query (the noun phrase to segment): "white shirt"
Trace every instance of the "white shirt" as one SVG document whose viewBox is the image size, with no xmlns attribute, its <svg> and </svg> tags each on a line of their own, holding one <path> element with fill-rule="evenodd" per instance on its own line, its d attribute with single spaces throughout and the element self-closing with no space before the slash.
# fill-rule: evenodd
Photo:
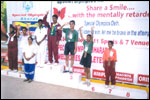
<svg viewBox="0 0 150 100">
<path fill-rule="evenodd" d="M 40 42 L 45 36 L 46 34 L 47 36 L 47 31 L 45 27 L 44 29 L 44 27 L 40 29 L 41 28 L 37 27 L 34 34 L 36 36 L 37 40 L 37 42 Z"/>
<path fill-rule="evenodd" d="M 24 36 L 22 33 L 19 37 L 20 42 L 19 40 L 20 44 L 19 42 L 20 48 L 22 48 L 26 45 L 28 44 L 28 39 L 29 35 Z"/>
<path fill-rule="evenodd" d="M 37 53 L 37 48 L 34 44 L 30 45 L 29 44 L 25 45 L 23 49 L 23 53 L 25 53 L 26 58 L 28 58 L 32 56 L 34 54 L 35 54 L 34 58 L 33 56 L 28 62 L 24 57 L 24 63 L 27 64 L 35 64 L 36 60 L 36 58 L 35 57 Z"/>
</svg>

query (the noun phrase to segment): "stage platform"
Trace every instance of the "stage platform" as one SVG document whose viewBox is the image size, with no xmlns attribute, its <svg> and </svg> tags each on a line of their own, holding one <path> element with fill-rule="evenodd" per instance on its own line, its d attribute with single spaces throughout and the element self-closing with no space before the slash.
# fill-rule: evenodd
<svg viewBox="0 0 150 100">
<path fill-rule="evenodd" d="M 147 99 L 148 97 L 148 95 L 146 91 L 142 89 L 131 88 L 127 87 L 119 86 L 116 85 L 114 89 L 109 88 L 105 88 L 104 81 L 103 83 L 99 83 L 93 82 L 91 80 L 91 85 L 89 86 L 83 84 L 85 78 L 79 73 L 71 73 L 73 74 L 67 73 L 63 73 L 64 67 L 66 66 L 62 65 L 53 66 L 55 65 L 50 65 L 44 64 L 46 65 L 42 68 L 36 67 L 35 72 L 34 82 L 35 81 L 42 82 L 51 84 L 63 86 L 73 88 L 80 89 L 82 90 L 94 92 L 108 94 L 118 96 L 130 98 L 137 99 Z M 2 69 L 1 71 L 1 75 L 9 76 L 19 78 L 25 79 L 25 75 L 20 73 L 21 72 L 11 72 L 13 71 L 8 72 L 8 69 Z"/>
</svg>

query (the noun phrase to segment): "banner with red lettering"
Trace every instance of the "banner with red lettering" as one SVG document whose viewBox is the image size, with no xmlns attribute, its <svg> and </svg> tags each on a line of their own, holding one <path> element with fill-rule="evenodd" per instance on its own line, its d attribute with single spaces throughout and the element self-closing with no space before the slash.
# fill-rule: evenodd
<svg viewBox="0 0 150 100">
<path fill-rule="evenodd" d="M 91 27 L 95 26 L 94 27 L 94 45 L 92 55 L 91 77 L 98 79 L 105 79 L 102 57 L 105 49 L 108 48 L 108 40 L 113 40 L 114 44 L 113 48 L 117 50 L 117 61 L 115 71 L 116 69 L 116 80 L 119 82 L 135 84 L 144 85 L 149 85 L 149 1 L 54 1 L 38 2 L 34 1 L 28 2 L 11 2 L 7 1 L 7 7 L 8 25 L 14 21 L 18 21 L 18 24 L 31 23 L 31 32 L 35 30 L 38 19 L 43 17 L 49 9 L 49 16 L 47 20 L 50 22 L 52 21 L 52 15 L 57 13 L 58 17 L 58 22 L 62 25 L 67 22 L 71 20 L 75 20 L 75 29 L 79 32 L 79 27 L 83 26 L 82 32 L 85 39 L 87 34 L 91 34 Z M 79 39 L 77 48 L 77 52 L 75 56 L 74 68 L 73 71 L 78 73 L 82 73 L 84 76 L 84 68 L 80 64 L 80 60 L 82 56 L 83 50 L 83 40 L 82 42 L 79 34 Z M 66 42 L 64 33 L 62 33 L 62 38 L 59 44 L 59 63 L 65 65 L 64 47 Z M 70 26 L 69 25 L 64 27 L 66 28 Z"/>
</svg>

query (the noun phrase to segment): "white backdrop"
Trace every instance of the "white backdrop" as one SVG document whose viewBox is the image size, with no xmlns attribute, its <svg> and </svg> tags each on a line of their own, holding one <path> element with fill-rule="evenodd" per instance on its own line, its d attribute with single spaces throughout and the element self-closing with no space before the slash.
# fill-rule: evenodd
<svg viewBox="0 0 150 100">
<path fill-rule="evenodd" d="M 95 1 L 61 1 L 55 2 L 57 1 L 51 2 L 18 2 L 14 2 L 7 2 L 7 11 L 8 25 L 14 21 L 17 22 L 21 22 L 23 27 L 24 23 L 31 23 L 31 31 L 34 32 L 36 25 L 38 19 L 43 17 L 48 9 L 50 11 L 49 16 L 47 20 L 51 23 L 51 16 L 55 13 L 59 12 L 59 17 L 58 21 L 61 25 L 71 20 L 75 20 L 76 24 L 75 28 L 78 32 L 79 27 L 84 26 L 83 30 L 84 38 L 88 34 L 90 34 L 90 30 L 93 25 L 95 27 L 94 32 L 94 46 L 92 56 L 92 60 L 91 75 L 93 78 L 104 79 L 104 70 L 102 66 L 102 56 L 105 48 L 107 48 L 107 40 L 114 40 L 114 47 L 117 51 L 117 58 L 118 60 L 116 64 L 116 70 L 117 74 L 116 77 L 117 81 L 119 81 L 133 84 L 144 85 L 149 85 L 149 2 L 144 1 L 139 2 L 133 1 L 132 2 L 128 1 L 121 1 L 123 2 L 118 1 L 114 2 L 115 1 L 99 1 L 101 2 Z M 79 64 L 83 51 L 83 47 L 82 43 L 79 38 L 77 54 L 75 56 L 74 72 L 83 73 L 83 67 Z M 64 47 L 65 42 L 64 37 L 64 32 L 59 47 L 59 62 L 65 64 Z M 58 10 L 54 11 L 54 8 Z M 68 27 L 70 26 L 65 26 Z"/>
</svg>

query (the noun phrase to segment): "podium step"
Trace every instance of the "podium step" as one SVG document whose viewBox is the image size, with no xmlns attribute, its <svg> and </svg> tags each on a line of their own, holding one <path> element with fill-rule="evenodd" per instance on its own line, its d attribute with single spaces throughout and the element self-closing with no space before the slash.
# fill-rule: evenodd
<svg viewBox="0 0 150 100">
<path fill-rule="evenodd" d="M 113 89 L 109 88 L 105 88 L 105 86 L 104 84 L 96 83 L 91 82 L 91 84 L 90 86 L 84 85 L 82 79 L 82 75 L 79 73 L 71 73 L 73 74 L 67 73 L 63 73 L 64 67 L 64 65 L 52 66 L 54 65 L 46 65 L 42 68 L 38 67 L 35 68 L 35 72 L 34 81 L 42 82 L 51 84 L 63 86 L 73 88 L 80 89 L 82 90 L 94 92 L 108 94 L 112 95 L 125 97 L 129 98 L 138 99 L 147 99 L 148 95 L 146 91 L 144 90 L 131 88 L 125 87 L 114 86 L 116 87 Z M 12 77 L 21 78 L 25 79 L 25 75 L 18 72 L 17 73 L 13 72 L 8 72 L 8 69 L 3 69 L 5 70 L 1 70 L 1 75 L 11 76 Z"/>
</svg>

